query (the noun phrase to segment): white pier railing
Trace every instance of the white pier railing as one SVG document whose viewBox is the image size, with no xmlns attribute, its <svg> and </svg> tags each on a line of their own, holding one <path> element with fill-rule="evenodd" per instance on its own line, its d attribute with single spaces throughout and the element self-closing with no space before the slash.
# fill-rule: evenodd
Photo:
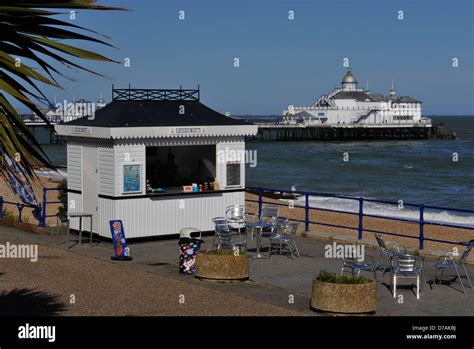
<svg viewBox="0 0 474 349">
<path fill-rule="evenodd" d="M 66 116 L 58 115 L 45 115 L 46 119 L 53 125 L 55 125 L 61 123 L 72 121 L 82 117 L 86 115 L 64 115 Z M 37 115 L 35 114 L 23 114 L 21 116 L 26 125 L 36 126 L 46 125 L 46 122 Z"/>
</svg>

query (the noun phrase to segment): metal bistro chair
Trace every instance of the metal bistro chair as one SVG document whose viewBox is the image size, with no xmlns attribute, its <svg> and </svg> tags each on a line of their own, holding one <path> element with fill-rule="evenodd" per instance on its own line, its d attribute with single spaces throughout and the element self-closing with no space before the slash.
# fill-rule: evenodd
<svg viewBox="0 0 474 349">
<path fill-rule="evenodd" d="M 235 241 L 233 240 L 228 220 L 225 218 L 219 217 L 213 219 L 215 226 L 215 234 L 213 244 L 214 247 L 217 247 L 217 249 L 226 248 L 232 249 L 235 247 L 242 248 L 247 251 L 247 246 L 246 241 Z M 215 240 L 217 236 L 217 241 Z"/>
<path fill-rule="evenodd" d="M 232 232 L 236 230 L 238 234 L 241 241 L 242 241 L 242 228 L 245 234 L 245 207 L 242 205 L 231 205 L 226 208 L 225 214 Z"/>
<path fill-rule="evenodd" d="M 465 263 L 471 251 L 474 246 L 474 240 L 470 240 L 467 246 L 462 254 L 456 261 L 454 252 L 448 252 L 443 256 L 439 257 L 437 262 L 435 264 L 436 272 L 435 277 L 435 281 L 438 281 L 438 284 L 440 284 L 443 278 L 444 270 L 447 269 L 454 269 L 459 280 L 461 284 L 464 294 L 466 294 L 466 292 L 458 267 L 462 267 L 469 283 L 470 288 L 473 289 L 473 286 L 466 268 Z M 441 277 L 442 278 L 438 279 L 438 273 L 441 269 Z"/>
<path fill-rule="evenodd" d="M 274 235 L 275 237 L 275 232 L 279 231 L 283 231 L 287 227 L 288 223 L 288 219 L 281 217 L 272 217 L 270 222 L 268 223 L 272 223 L 270 227 L 261 229 L 260 234 L 261 232 L 260 239 L 263 237 L 270 239 L 270 243 L 268 246 L 268 256 L 270 257 L 271 244 L 271 240 Z"/>
<path fill-rule="evenodd" d="M 262 236 L 266 236 L 265 235 L 269 236 L 268 233 L 273 231 L 273 220 L 278 217 L 279 209 L 278 207 L 263 207 L 260 214 L 259 219 L 260 221 L 268 223 L 272 223 L 272 227 L 267 229 L 263 229 L 262 232 Z M 252 229 L 251 237 L 253 241 L 254 235 L 254 230 Z"/>
<path fill-rule="evenodd" d="M 401 254 L 397 256 L 396 255 L 397 265 L 391 269 L 391 278 L 393 289 L 393 297 L 396 298 L 397 280 L 398 278 L 413 279 L 417 280 L 417 289 L 416 296 L 418 300 L 421 287 L 422 281 L 423 262 L 424 263 L 423 257 L 421 257 L 421 264 L 417 268 L 417 257 L 412 255 L 406 254 Z"/>
<path fill-rule="evenodd" d="M 261 213 L 259 219 L 262 221 L 268 222 L 272 220 L 273 218 L 277 218 L 279 213 L 279 208 L 277 207 L 263 207 L 261 211 Z"/>
<path fill-rule="evenodd" d="M 345 269 L 349 269 L 351 272 L 354 277 L 355 272 L 357 272 L 357 276 L 360 276 L 361 271 L 366 271 L 373 272 L 374 276 L 374 280 L 377 281 L 377 277 L 376 273 L 377 269 L 377 265 L 376 265 L 373 257 L 369 256 L 365 256 L 365 258 L 369 257 L 372 263 L 367 263 L 361 262 L 355 257 L 346 257 L 342 258 L 343 264 L 342 268 L 341 269 L 341 275 L 343 275 L 345 270 Z"/>
<path fill-rule="evenodd" d="M 398 243 L 394 241 L 385 241 L 380 234 L 375 234 L 375 237 L 378 244 L 381 252 L 381 256 L 387 259 L 390 264 L 379 265 L 377 269 L 383 268 L 383 275 L 385 275 L 386 271 L 391 269 L 392 267 L 393 258 L 402 254 L 406 254 L 406 248 Z"/>
<path fill-rule="evenodd" d="M 276 248 L 281 255 L 283 250 L 284 245 L 286 250 L 290 253 L 292 260 L 294 257 L 294 251 L 300 259 L 300 254 L 296 244 L 296 235 L 298 224 L 293 223 L 288 225 L 288 219 L 278 218 L 275 221 L 273 233 L 270 237 L 269 257 Z"/>
</svg>

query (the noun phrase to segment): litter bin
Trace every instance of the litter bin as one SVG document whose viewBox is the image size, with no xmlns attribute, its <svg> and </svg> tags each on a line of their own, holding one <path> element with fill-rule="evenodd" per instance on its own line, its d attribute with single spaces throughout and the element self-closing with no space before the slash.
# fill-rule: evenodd
<svg viewBox="0 0 474 349">
<path fill-rule="evenodd" d="M 201 244 L 203 241 L 201 238 L 201 231 L 195 228 L 184 228 L 180 230 L 180 238 L 178 244 L 180 249 L 179 260 L 179 272 L 184 274 L 193 275 L 195 274 L 195 261 L 197 252 L 200 250 Z"/>
</svg>

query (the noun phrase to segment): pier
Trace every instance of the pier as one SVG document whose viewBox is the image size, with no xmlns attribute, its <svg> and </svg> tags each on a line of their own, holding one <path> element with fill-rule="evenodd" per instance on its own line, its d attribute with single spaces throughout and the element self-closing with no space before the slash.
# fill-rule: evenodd
<svg viewBox="0 0 474 349">
<path fill-rule="evenodd" d="M 43 130 L 48 133 L 49 137 L 45 137 L 49 140 L 46 140 L 40 141 L 40 144 L 63 144 L 65 143 L 63 138 L 59 135 L 45 123 L 41 123 L 26 123 L 26 126 L 31 129 L 31 130 L 33 134 L 37 140 L 41 140 L 41 137 L 38 137 L 38 132 L 42 132 L 40 131 Z"/>
<path fill-rule="evenodd" d="M 347 141 L 370 140 L 424 140 L 436 138 L 447 139 L 451 139 L 455 138 L 455 133 L 451 132 L 442 124 L 433 126 L 429 125 L 361 125 L 327 126 L 302 125 L 294 124 L 290 125 L 274 123 L 275 124 L 263 123 L 258 123 L 258 135 L 249 138 L 249 140 L 270 141 Z"/>
<path fill-rule="evenodd" d="M 46 117 L 50 123 L 49 126 L 45 121 L 35 114 L 21 114 L 21 118 L 22 118 L 26 126 L 31 130 L 33 134 L 40 143 L 41 144 L 64 144 L 64 138 L 56 133 L 54 126 L 60 123 L 65 121 L 69 121 L 75 119 L 80 116 L 74 117 L 60 117 L 56 115 L 52 115 L 46 114 Z M 39 133 L 44 132 L 48 134 L 47 136 L 39 137 Z"/>
</svg>

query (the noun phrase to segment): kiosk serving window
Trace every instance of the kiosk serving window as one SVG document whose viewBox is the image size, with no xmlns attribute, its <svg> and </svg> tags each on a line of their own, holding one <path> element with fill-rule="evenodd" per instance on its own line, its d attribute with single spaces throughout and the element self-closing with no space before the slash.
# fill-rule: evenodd
<svg viewBox="0 0 474 349">
<path fill-rule="evenodd" d="M 207 145 L 203 146 L 179 146 L 169 147 L 165 146 L 151 147 L 146 147 L 146 171 L 148 190 L 152 189 L 154 191 L 161 189 L 172 188 L 181 188 L 184 186 L 191 186 L 193 183 L 198 184 L 210 183 L 215 181 L 216 173 L 216 149 L 215 145 Z"/>
</svg>

